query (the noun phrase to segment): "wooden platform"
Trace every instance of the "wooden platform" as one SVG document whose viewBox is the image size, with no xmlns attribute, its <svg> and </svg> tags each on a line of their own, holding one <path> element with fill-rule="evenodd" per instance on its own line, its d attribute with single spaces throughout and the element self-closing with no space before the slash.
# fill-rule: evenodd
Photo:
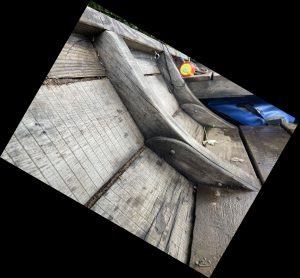
<svg viewBox="0 0 300 278">
<path fill-rule="evenodd" d="M 242 139 L 238 129 L 206 108 L 196 97 L 216 97 L 224 89 L 234 94 L 241 95 L 249 93 L 219 76 L 210 73 L 199 78 L 182 79 L 174 63 L 190 57 L 103 14 L 87 8 L 61 52 L 1 156 L 5 160 L 113 222 L 119 226 L 207 276 L 210 276 L 256 196 L 261 186 L 256 173 L 264 180 L 279 156 L 290 135 L 280 127 L 241 128 Z M 228 190 L 227 185 L 245 186 L 248 190 Z M 204 140 L 215 140 L 215 144 L 203 144 Z M 108 34 L 103 43 L 99 34 Z M 164 59 L 157 59 L 157 53 Z"/>
</svg>

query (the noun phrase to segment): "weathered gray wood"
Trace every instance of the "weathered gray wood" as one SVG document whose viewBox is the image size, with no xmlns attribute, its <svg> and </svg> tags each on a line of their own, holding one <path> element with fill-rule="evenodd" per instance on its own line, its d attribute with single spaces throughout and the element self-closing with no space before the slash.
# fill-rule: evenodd
<svg viewBox="0 0 300 278">
<path fill-rule="evenodd" d="M 144 52 L 134 49 L 130 49 L 134 57 L 136 58 L 137 62 L 141 69 L 144 75 L 147 74 L 160 74 L 160 72 L 157 66 L 154 54 L 154 52 L 150 53 Z"/>
<path fill-rule="evenodd" d="M 173 117 L 179 125 L 197 141 L 197 142 L 202 143 L 202 142 L 204 138 L 204 131 L 202 126 L 200 125 L 187 114 L 183 111 L 180 108 L 173 116 Z"/>
<path fill-rule="evenodd" d="M 261 185 L 259 181 L 256 177 L 229 163 L 221 163 L 221 160 L 216 162 L 207 157 L 207 153 L 201 153 L 183 142 L 171 138 L 155 137 L 157 138 L 152 138 L 146 141 L 146 145 L 152 149 L 163 158 L 171 165 L 188 178 L 197 184 L 204 185 L 202 184 L 223 187 L 242 187 L 249 190 L 259 190 Z"/>
<path fill-rule="evenodd" d="M 168 51 L 168 50 L 165 46 L 164 48 L 164 52 L 161 53 L 159 59 L 157 59 L 157 63 L 160 70 L 171 91 L 175 96 L 179 104 L 190 103 L 199 104 L 200 102 L 199 101 L 193 94 L 189 89 L 180 75 L 180 73 L 173 60 L 173 58 Z"/>
<path fill-rule="evenodd" d="M 42 86 L 30 106 L 22 120 L 22 122 L 15 132 L 16 137 L 20 143 L 11 140 L 6 149 L 15 162 L 16 166 L 42 180 L 53 187 L 83 204 L 87 202 L 93 195 L 143 144 L 143 138 L 124 105 L 121 101 L 107 78 L 105 79 L 74 83 L 58 86 Z"/>
<path fill-rule="evenodd" d="M 48 74 L 48 78 L 65 78 L 92 77 L 105 76 L 105 70 L 99 61 L 95 50 L 92 44 L 85 36 L 72 33 L 59 55 L 56 61 Z"/>
<path fill-rule="evenodd" d="M 151 151 L 146 148 L 140 155 L 118 179 L 112 186 L 97 202 L 92 208 L 96 212 L 112 221 L 118 225 L 162 250 L 181 261 L 187 264 L 190 243 L 193 217 L 193 208 L 194 202 L 193 185 L 165 162 Z"/>
<path fill-rule="evenodd" d="M 208 123 L 212 123 L 219 122 L 218 126 L 222 126 L 233 127 L 232 125 L 220 117 L 204 106 L 195 96 L 189 88 L 181 76 L 179 70 L 176 65 L 173 58 L 170 54 L 166 48 L 164 48 L 165 51 L 161 54 L 159 59 L 157 60 L 158 66 L 164 78 L 168 85 L 170 90 L 174 95 L 180 105 L 189 104 L 193 104 L 201 106 L 201 110 L 205 113 L 205 118 L 207 119 L 207 123 L 204 125 L 211 125 Z M 199 117 L 193 117 L 195 113 L 193 111 L 191 116 L 202 125 L 204 121 Z M 191 112 L 187 108 L 186 113 Z"/>
<path fill-rule="evenodd" d="M 256 167 L 258 174 L 263 182 L 267 179 L 268 176 L 278 159 L 282 151 L 289 140 L 290 136 L 282 127 L 278 126 L 240 126 L 241 134 L 244 138 L 245 143 L 248 148 L 249 152 L 253 159 L 254 166 Z"/>
<path fill-rule="evenodd" d="M 295 130 L 297 126 L 297 124 L 290 123 L 284 122 L 286 121 L 281 121 L 281 124 L 284 129 L 291 135 L 292 135 Z"/>
<path fill-rule="evenodd" d="M 211 80 L 212 74 L 212 72 L 207 72 L 209 73 L 201 74 L 196 74 L 192 76 L 182 77 L 184 81 L 188 81 L 186 80 L 192 81 L 196 81 Z"/>
<path fill-rule="evenodd" d="M 229 128 L 236 129 L 236 127 L 228 122 L 224 120 L 219 120 L 211 110 L 207 109 L 200 105 L 194 104 L 182 104 L 181 107 L 188 115 L 203 126 L 208 127 L 212 127 Z"/>
<path fill-rule="evenodd" d="M 233 190 L 222 188 L 218 188 L 199 185 L 197 189 L 196 205 L 195 214 L 196 215 L 193 232 L 193 237 L 191 249 L 190 266 L 204 275 L 209 277 L 212 273 L 219 261 L 246 214 L 256 197 L 258 192 L 252 192 L 240 190 Z"/>
<path fill-rule="evenodd" d="M 7 152 L 8 151 L 4 150 L 1 155 L 1 158 L 14 165 L 15 165 L 14 162 Z"/>
<path fill-rule="evenodd" d="M 155 95 L 156 99 L 159 100 L 159 107 L 165 110 L 168 115 L 173 115 L 179 108 L 179 106 L 174 96 L 169 90 L 167 86 L 164 81 L 163 77 L 160 75 L 157 75 L 153 76 L 146 76 L 145 78 L 148 85 L 152 90 Z"/>
<path fill-rule="evenodd" d="M 219 156 L 248 173 L 256 177 L 256 175 L 249 157 L 241 139 L 239 135 L 239 129 L 217 128 L 208 128 L 206 131 L 206 136 L 205 140 L 216 140 L 216 143 L 213 145 L 206 144 L 206 148 L 214 153 Z"/>
<path fill-rule="evenodd" d="M 205 80 L 199 81 L 195 79 L 190 78 L 185 80 L 191 90 L 197 98 L 201 99 L 210 98 L 233 97 L 252 95 L 250 92 L 244 89 L 236 84 L 225 78 L 221 76 L 217 78 L 214 73 L 213 80 Z"/>
<path fill-rule="evenodd" d="M 257 179 L 212 153 L 204 147 L 185 130 L 173 117 L 169 115 L 161 105 L 161 97 L 149 85 L 149 83 L 137 65 L 136 61 L 125 42 L 113 32 L 105 31 L 99 35 L 95 40 L 95 46 L 101 54 L 108 75 L 113 84 L 135 121 L 146 138 L 146 139 L 159 136 L 177 139 L 183 142 L 183 149 L 187 148 L 195 157 L 198 162 L 206 161 L 206 164 L 216 168 L 216 170 L 227 182 L 244 187 L 253 188 L 257 187 L 258 181 Z M 182 163 L 177 164 L 180 169 L 189 171 L 188 167 L 182 167 Z M 202 180 L 197 173 L 194 178 Z"/>
<path fill-rule="evenodd" d="M 112 31 L 121 36 L 128 41 L 132 41 L 134 45 L 135 44 L 145 45 L 152 48 L 153 50 L 162 51 L 162 43 L 134 29 L 108 16 L 89 7 L 87 7 L 76 26 L 74 32 L 81 33 L 91 35 L 98 35 L 100 32 L 105 30 Z M 166 46 L 169 50 L 172 55 L 186 59 L 188 59 L 188 56 L 180 52 L 169 46 Z"/>
</svg>

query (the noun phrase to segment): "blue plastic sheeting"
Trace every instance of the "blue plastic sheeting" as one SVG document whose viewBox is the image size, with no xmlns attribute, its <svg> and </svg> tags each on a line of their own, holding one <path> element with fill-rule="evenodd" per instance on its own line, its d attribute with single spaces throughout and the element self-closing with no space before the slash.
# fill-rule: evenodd
<svg viewBox="0 0 300 278">
<path fill-rule="evenodd" d="M 205 102 L 209 108 L 224 118 L 228 118 L 239 124 L 244 125 L 257 126 L 262 125 L 266 125 L 268 120 L 277 120 L 281 119 L 289 123 L 295 123 L 295 118 L 274 106 L 261 99 L 256 96 L 246 96 L 244 97 L 225 98 L 211 99 L 207 99 Z"/>
</svg>

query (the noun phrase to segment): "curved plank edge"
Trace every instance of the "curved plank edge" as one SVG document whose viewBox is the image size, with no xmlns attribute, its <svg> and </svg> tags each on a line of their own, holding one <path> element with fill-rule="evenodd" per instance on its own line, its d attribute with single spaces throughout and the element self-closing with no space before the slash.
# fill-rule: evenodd
<svg viewBox="0 0 300 278">
<path fill-rule="evenodd" d="M 196 121 L 201 124 L 201 125 L 210 127 L 227 128 L 235 128 L 237 127 L 233 125 L 224 120 L 216 115 L 208 109 L 207 109 L 202 106 L 196 104 L 190 103 L 185 103 L 187 104 L 182 104 L 181 107 L 184 111 Z"/>
<path fill-rule="evenodd" d="M 242 188 L 253 191 L 259 191 L 261 185 L 258 179 L 252 175 L 238 176 L 235 172 L 231 172 L 216 164 L 204 155 L 185 143 L 175 139 L 163 137 L 154 137 L 146 140 L 146 145 L 163 158 L 171 165 L 181 173 L 193 182 L 197 184 L 233 188 Z"/>
</svg>

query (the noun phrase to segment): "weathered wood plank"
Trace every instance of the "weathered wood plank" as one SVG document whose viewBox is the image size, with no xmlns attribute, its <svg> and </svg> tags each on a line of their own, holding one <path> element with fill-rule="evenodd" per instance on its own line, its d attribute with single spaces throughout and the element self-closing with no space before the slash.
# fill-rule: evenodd
<svg viewBox="0 0 300 278">
<path fill-rule="evenodd" d="M 155 92 L 137 65 L 135 59 L 123 39 L 114 33 L 106 30 L 95 39 L 95 46 L 101 54 L 109 78 L 136 122 L 146 139 L 154 137 L 164 137 L 177 139 L 175 145 L 179 144 L 179 148 L 183 150 L 183 153 L 194 155 L 194 160 L 198 163 L 190 166 L 195 168 L 204 162 L 209 168 L 214 167 L 214 172 L 219 173 L 216 175 L 222 177 L 227 183 L 248 188 L 256 188 L 259 183 L 257 179 L 212 153 L 203 146 L 186 131 L 172 116 L 167 113 L 165 109 L 161 104 L 162 100 L 160 95 Z M 173 165 L 178 166 L 181 171 L 190 171 L 188 166 L 191 163 L 186 156 L 187 161 L 177 161 Z M 204 180 L 202 176 L 196 173 L 193 177 L 200 181 Z M 161 149 L 159 148 L 155 150 L 160 153 Z M 164 148 L 164 142 L 160 147 Z M 214 182 L 216 178 L 212 176 Z M 155 148 L 155 144 L 151 147 Z M 161 151 L 166 151 L 166 148 Z"/>
<path fill-rule="evenodd" d="M 162 76 L 160 75 L 157 75 L 153 76 L 147 76 L 145 77 L 146 81 L 150 87 L 151 87 L 153 92 L 155 93 L 156 99 L 160 101 L 159 106 L 164 109 L 168 115 L 173 115 L 179 108 L 179 106 L 174 96 L 169 90 Z"/>
<path fill-rule="evenodd" d="M 187 114 L 183 111 L 180 108 L 173 116 L 173 117 L 179 125 L 191 135 L 197 142 L 202 143 L 202 142 L 204 138 L 204 131 L 202 126 L 194 120 Z"/>
<path fill-rule="evenodd" d="M 156 61 L 154 56 L 154 52 L 150 53 L 143 52 L 135 49 L 130 49 L 134 57 L 136 58 L 137 62 L 141 69 L 144 75 L 147 74 L 160 74 L 160 72 L 157 66 Z"/>
<path fill-rule="evenodd" d="M 72 83 L 58 86 L 50 85 L 42 86 L 31 104 L 15 134 L 21 145 L 19 146 L 12 139 L 6 149 L 15 162 L 16 166 L 37 177 L 39 170 L 44 178 L 38 177 L 46 183 L 83 204 L 87 202 L 92 196 L 143 144 L 143 138 L 130 116 L 126 108 L 117 95 L 109 80 L 105 79 Z M 23 146 L 26 152 L 21 151 Z"/>
<path fill-rule="evenodd" d="M 282 127 L 278 126 L 240 126 L 241 134 L 244 138 L 245 143 L 248 148 L 249 152 L 253 159 L 254 165 L 256 167 L 258 174 L 263 182 L 267 179 L 268 176 L 278 159 L 282 151 L 289 140 L 290 136 Z"/>
<path fill-rule="evenodd" d="M 182 78 L 186 81 L 196 81 L 211 80 L 212 74 L 212 72 L 207 72 L 209 73 L 201 74 L 197 74 L 193 76 L 183 77 Z"/>
<path fill-rule="evenodd" d="M 212 127 L 229 128 L 236 129 L 236 127 L 228 122 L 224 120 L 220 120 L 219 118 L 215 117 L 216 116 L 212 111 L 208 109 L 203 106 L 190 103 L 192 104 L 182 104 L 181 107 L 188 115 L 203 126 L 208 127 Z"/>
<path fill-rule="evenodd" d="M 211 98 L 234 97 L 251 95 L 253 94 L 249 92 L 236 84 L 225 78 L 219 75 L 219 78 L 215 77 L 211 80 L 204 80 L 200 81 L 195 79 L 190 78 L 185 80 L 189 87 L 196 97 L 200 99 Z"/>
<path fill-rule="evenodd" d="M 195 213 L 196 215 L 193 233 L 193 237 L 191 249 L 190 266 L 209 278 L 219 261 L 250 207 L 257 196 L 258 192 L 253 192 L 238 190 L 233 190 L 222 188 L 217 188 L 199 185 L 197 188 L 196 207 Z"/>
<path fill-rule="evenodd" d="M 140 155 L 119 178 L 112 186 L 97 202 L 92 208 L 96 212 L 112 221 L 118 225 L 162 250 L 181 261 L 187 263 L 188 257 L 191 232 L 192 227 L 194 198 L 193 191 L 193 185 L 160 158 L 151 151 L 146 148 Z"/>
<path fill-rule="evenodd" d="M 15 165 L 14 162 L 9 155 L 6 150 L 4 150 L 1 155 L 1 158 L 14 165 Z"/>
<path fill-rule="evenodd" d="M 63 78 L 94 77 L 105 76 L 105 70 L 98 58 L 95 50 L 92 44 L 85 36 L 73 33 L 72 33 L 62 50 L 50 71 L 48 74 L 48 78 Z"/>
<path fill-rule="evenodd" d="M 201 107 L 201 114 L 205 115 L 206 122 L 203 120 L 204 118 L 198 116 L 193 112 L 195 109 L 186 109 L 186 112 L 195 120 L 199 122 L 197 123 L 208 125 L 218 122 L 218 126 L 222 126 L 233 127 L 233 126 L 223 119 L 214 113 L 202 104 L 199 99 L 197 99 L 187 85 L 184 79 L 182 78 L 173 58 L 165 47 L 164 48 L 165 51 L 161 54 L 159 59 L 157 60 L 158 66 L 170 90 L 174 95 L 180 105 L 196 105 Z M 197 110 L 199 113 L 199 109 L 196 109 Z M 191 112 L 191 114 L 188 113 Z"/>
<path fill-rule="evenodd" d="M 89 7 L 87 7 L 76 26 L 74 32 L 92 35 L 90 34 L 98 35 L 100 32 L 105 30 L 112 31 L 121 36 L 128 42 L 132 41 L 133 45 L 136 44 L 144 45 L 158 51 L 162 51 L 162 43 L 134 29 L 108 16 Z M 177 57 L 181 57 L 188 60 L 188 56 L 169 46 L 168 48 L 171 54 Z"/>
<path fill-rule="evenodd" d="M 234 165 L 242 169 L 248 173 L 256 177 L 256 174 L 254 170 L 249 157 L 241 139 L 239 135 L 239 129 L 212 128 L 208 128 L 206 132 L 206 136 L 205 140 L 216 140 L 216 143 L 213 145 L 206 144 L 206 148 Z"/>
<path fill-rule="evenodd" d="M 256 191 L 260 189 L 261 185 L 259 181 L 256 177 L 228 162 L 223 163 L 225 160 L 218 156 L 214 157 L 214 159 L 210 159 L 209 155 L 213 153 L 204 148 L 206 151 L 199 152 L 192 147 L 178 140 L 162 137 L 157 137 L 146 140 L 146 145 L 148 146 L 167 161 L 171 165 L 181 173 L 192 181 L 197 184 L 224 187 L 239 188 L 241 187 L 250 190 Z"/>
</svg>

